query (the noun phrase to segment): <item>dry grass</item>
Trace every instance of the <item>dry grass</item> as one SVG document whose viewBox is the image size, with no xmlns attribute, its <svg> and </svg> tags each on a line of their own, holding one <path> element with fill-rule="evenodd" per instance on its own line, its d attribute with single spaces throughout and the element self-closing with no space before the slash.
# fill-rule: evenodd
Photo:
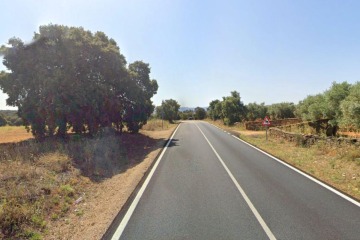
<svg viewBox="0 0 360 240">
<path fill-rule="evenodd" d="M 276 139 L 269 137 L 267 142 L 264 131 L 260 132 L 247 131 L 241 128 L 233 127 L 229 129 L 239 134 L 240 138 L 291 164 L 304 171 L 327 183 L 357 199 L 360 200 L 360 151 L 359 147 L 344 144 L 335 146 L 320 142 L 310 147 L 306 147 L 300 146 L 296 143 L 291 143 L 287 142 L 282 139 Z M 223 127 L 222 125 L 218 123 L 218 126 Z"/>
<path fill-rule="evenodd" d="M 41 235 L 45 232 L 48 222 L 66 215 L 71 208 L 75 200 L 80 195 L 81 183 L 81 177 L 78 170 L 72 167 L 70 158 L 58 152 L 45 154 L 33 161 L 14 161 L 10 159 L 0 161 L 0 197 L 0 239 L 41 239 Z"/>
<path fill-rule="evenodd" d="M 160 123 L 149 121 L 152 125 L 151 130 L 143 130 L 138 134 L 131 134 L 125 133 L 120 136 L 111 131 L 101 133 L 98 137 L 87 138 L 72 134 L 71 139 L 65 142 L 54 139 L 48 139 L 44 142 L 40 143 L 28 137 L 26 141 L 20 141 L 23 127 L 0 129 L 4 143 L 0 144 L 0 239 L 40 239 L 44 236 L 48 239 L 67 239 L 62 237 L 63 231 L 69 231 L 69 236 L 73 235 L 79 227 L 79 219 L 94 210 L 86 207 L 90 205 L 97 208 L 99 202 L 118 203 L 118 200 L 108 201 L 119 192 L 125 192 L 130 195 L 142 175 L 160 150 L 168 136 L 176 125 L 163 124 L 169 130 L 157 131 Z M 104 221 L 99 218 L 103 210 L 98 211 L 88 221 L 92 223 Z M 135 169 L 131 172 L 136 172 L 137 180 L 126 180 L 130 176 L 127 169 Z M 122 176 L 117 178 L 129 183 L 123 186 L 122 182 L 107 181 L 115 176 Z M 102 216 L 107 220 L 103 226 L 107 227 L 111 220 L 108 216 Z M 100 197 L 97 193 L 102 189 L 107 189 Z M 76 200 L 82 197 L 81 204 L 76 204 Z M 123 203 L 128 198 L 122 193 Z M 145 165 L 141 165 L 143 159 L 148 159 Z M 59 232 L 53 231 L 52 228 L 63 229 Z M 137 173 L 137 164 L 142 166 Z M 68 217 L 73 215 L 74 220 L 70 221 Z M 8 139 L 16 139 L 16 144 Z M 68 224 L 72 224 L 70 232 Z M 114 212 L 111 205 L 110 211 Z M 92 196 L 97 195 L 96 200 Z M 51 231 L 51 237 L 47 234 Z"/>
<path fill-rule="evenodd" d="M 46 239 L 62 240 L 75 239 L 101 239 L 110 224 L 122 207 L 156 157 L 160 152 L 166 141 L 169 138 L 176 126 L 171 124 L 169 130 L 151 131 L 141 130 L 139 134 L 123 134 L 121 137 L 123 145 L 126 151 L 126 155 L 127 162 L 126 166 L 122 172 L 113 176 L 110 178 L 106 178 L 99 182 L 90 182 L 88 187 L 89 191 L 86 192 L 86 201 L 82 202 L 78 212 L 72 212 L 66 217 L 66 221 L 62 221 L 50 222 L 49 233 L 45 235 Z M 78 216 L 80 212 L 81 216 Z"/>
<path fill-rule="evenodd" d="M 149 131 L 156 131 L 167 130 L 171 128 L 174 124 L 170 124 L 168 121 L 159 119 L 151 119 L 149 120 L 148 120 L 147 124 L 143 126 L 142 130 Z"/>
<path fill-rule="evenodd" d="M 32 134 L 28 132 L 27 131 L 24 126 L 18 127 L 20 126 L 2 126 L 4 127 L 0 127 L 0 143 L 18 142 L 20 141 L 27 140 L 33 138 Z"/>
<path fill-rule="evenodd" d="M 121 138 L 113 133 L 94 138 L 80 138 L 75 136 L 68 142 L 51 139 L 41 143 L 30 140 L 24 142 L 0 144 L 0 239 L 39 239 L 46 231 L 48 223 L 66 217 L 75 207 L 74 202 L 88 190 L 87 186 L 90 181 L 97 182 L 106 177 L 110 177 L 122 171 L 123 167 L 127 161 Z"/>
</svg>

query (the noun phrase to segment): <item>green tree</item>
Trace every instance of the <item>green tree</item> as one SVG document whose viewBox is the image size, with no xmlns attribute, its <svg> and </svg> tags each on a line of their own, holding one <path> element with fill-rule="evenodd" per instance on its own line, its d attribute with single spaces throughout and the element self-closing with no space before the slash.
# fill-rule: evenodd
<svg viewBox="0 0 360 240">
<path fill-rule="evenodd" d="M 218 119 L 222 118 L 221 103 L 221 101 L 219 100 L 214 100 L 210 102 L 208 109 L 208 114 L 210 118 L 214 121 Z"/>
<path fill-rule="evenodd" d="M 131 93 L 130 99 L 126 103 L 126 109 L 124 117 L 124 121 L 126 124 L 129 131 L 134 132 L 138 132 L 141 127 L 146 124 L 148 119 L 154 110 L 154 106 L 152 103 L 151 98 L 157 93 L 158 87 L 157 81 L 153 79 L 152 81 L 150 78 L 150 69 L 149 65 L 141 61 L 137 61 L 129 65 L 129 72 L 130 77 L 127 85 L 130 90 L 126 91 Z"/>
<path fill-rule="evenodd" d="M 206 113 L 205 109 L 200 107 L 196 107 L 195 110 L 195 115 L 194 113 L 195 119 L 200 120 L 202 120 L 206 118 Z"/>
<path fill-rule="evenodd" d="M 190 119 L 194 117 L 194 111 L 192 110 L 184 110 L 186 111 L 179 112 L 180 119 L 185 120 Z"/>
<path fill-rule="evenodd" d="M 327 118 L 326 117 L 326 106 L 325 99 L 323 94 L 319 94 L 315 95 L 311 95 L 307 96 L 304 100 L 300 101 L 296 108 L 295 112 L 297 117 L 307 121 L 314 121 Z"/>
<path fill-rule="evenodd" d="M 172 99 L 167 100 L 163 101 L 160 107 L 157 107 L 157 111 L 159 115 L 160 114 L 161 118 L 163 115 L 163 119 L 167 120 L 171 123 L 178 118 L 180 105 L 179 105 L 177 101 Z"/>
<path fill-rule="evenodd" d="M 278 103 L 268 106 L 268 114 L 269 114 L 271 119 L 277 119 L 294 118 L 295 116 L 294 112 L 295 112 L 296 109 L 294 103 L 284 102 L 280 103 Z"/>
<path fill-rule="evenodd" d="M 267 106 L 265 106 L 265 103 L 257 104 L 255 101 L 254 103 L 250 103 L 247 105 L 246 106 L 247 113 L 246 116 L 248 120 L 253 121 L 257 119 L 264 119 L 267 114 L 268 108 L 267 110 Z"/>
<path fill-rule="evenodd" d="M 331 88 L 328 90 L 324 92 L 324 96 L 326 104 L 326 116 L 329 120 L 329 122 L 334 128 L 338 128 L 339 123 L 341 122 L 342 116 L 342 110 L 340 107 L 341 102 L 348 96 L 350 92 L 351 84 L 350 84 L 346 82 L 339 83 L 333 82 Z"/>
<path fill-rule="evenodd" d="M 313 96 L 309 96 L 303 100 L 299 102 L 299 103 L 296 109 L 296 115 L 304 120 L 314 121 L 322 119 L 328 119 L 328 125 L 326 128 L 326 134 L 329 136 L 335 136 L 338 129 L 340 123 L 350 123 L 348 117 L 351 115 L 349 111 L 351 108 L 351 103 L 348 102 L 344 103 L 342 108 L 342 103 L 349 95 L 351 87 L 351 84 L 345 82 L 339 83 L 333 82 L 331 87 L 323 93 Z M 346 120 L 343 119 L 343 111 L 347 111 L 346 116 Z M 355 99 L 352 95 L 351 99 Z"/>
<path fill-rule="evenodd" d="M 349 94 L 341 103 L 340 106 L 343 116 L 341 120 L 341 123 L 345 126 L 351 127 L 354 129 L 360 129 L 360 82 L 358 82 L 351 86 Z"/>
<path fill-rule="evenodd" d="M 136 132 L 147 120 L 154 108 L 150 99 L 156 92 L 158 87 L 156 81 L 149 78 L 150 66 L 140 61 L 132 63 L 127 70 L 125 57 L 121 54 L 119 48 L 114 40 L 109 38 L 102 32 L 92 33 L 81 28 L 69 27 L 57 25 L 48 25 L 39 27 L 39 33 L 35 33 L 32 44 L 26 45 L 19 39 L 13 38 L 9 40 L 10 47 L 2 46 L 1 52 L 4 56 L 4 65 L 9 69 L 9 73 L 2 72 L 0 76 L 0 88 L 9 95 L 6 104 L 19 107 L 18 113 L 27 127 L 31 127 L 31 131 L 37 139 L 52 135 L 65 136 L 70 127 L 75 133 L 87 133 L 94 134 L 102 127 L 109 127 L 114 126 L 117 130 L 121 131 L 125 123 L 131 131 Z"/>
<path fill-rule="evenodd" d="M 224 123 L 224 124 L 228 125 L 232 125 L 236 122 L 242 121 L 246 116 L 246 110 L 245 106 L 241 101 L 240 94 L 236 91 L 231 91 L 231 96 L 223 97 L 223 101 L 221 103 L 222 115 Z"/>
<path fill-rule="evenodd" d="M 7 125 L 7 121 L 4 117 L 4 116 L 0 114 L 0 127 L 3 126 Z"/>
</svg>

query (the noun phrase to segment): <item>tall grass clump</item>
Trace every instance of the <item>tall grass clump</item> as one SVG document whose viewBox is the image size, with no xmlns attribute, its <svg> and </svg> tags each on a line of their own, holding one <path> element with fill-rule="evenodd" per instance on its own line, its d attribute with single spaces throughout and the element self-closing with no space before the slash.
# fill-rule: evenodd
<svg viewBox="0 0 360 240">
<path fill-rule="evenodd" d="M 121 137 L 110 130 L 105 130 L 93 137 L 82 137 L 72 136 L 66 141 L 49 138 L 42 142 L 37 142 L 33 139 L 17 143 L 0 144 L 0 239 L 41 239 L 50 221 L 55 221 L 67 215 L 78 198 L 83 195 L 84 187 L 87 183 L 86 178 L 95 181 L 100 181 L 105 177 L 109 177 L 119 172 L 126 163 L 126 152 L 121 142 Z"/>
<path fill-rule="evenodd" d="M 167 130 L 171 127 L 171 124 L 167 121 L 159 119 L 154 118 L 149 120 L 148 120 L 147 124 L 142 127 L 142 130 L 148 131 L 152 131 Z"/>
</svg>

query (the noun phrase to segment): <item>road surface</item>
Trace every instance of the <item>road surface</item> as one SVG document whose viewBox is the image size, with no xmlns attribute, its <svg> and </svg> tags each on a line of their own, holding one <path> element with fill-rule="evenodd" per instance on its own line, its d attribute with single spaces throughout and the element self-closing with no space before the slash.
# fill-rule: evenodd
<svg viewBox="0 0 360 240">
<path fill-rule="evenodd" d="M 271 157 L 257 150 L 229 134 L 205 122 L 189 121 L 179 125 L 167 147 L 156 163 L 133 202 L 126 210 L 120 224 L 112 232 L 112 239 L 360 239 L 360 203 L 347 198 L 339 193 L 327 188 Z"/>
</svg>

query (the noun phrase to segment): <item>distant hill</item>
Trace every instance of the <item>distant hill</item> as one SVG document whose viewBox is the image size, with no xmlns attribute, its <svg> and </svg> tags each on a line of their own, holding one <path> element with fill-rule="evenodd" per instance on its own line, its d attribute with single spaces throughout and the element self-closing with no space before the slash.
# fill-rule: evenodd
<svg viewBox="0 0 360 240">
<path fill-rule="evenodd" d="M 195 107 L 180 107 L 179 110 L 180 112 L 189 111 L 187 110 L 194 111 L 195 109 Z M 202 107 L 206 110 L 204 111 L 207 111 L 207 107 Z"/>
<path fill-rule="evenodd" d="M 181 112 L 188 111 L 188 110 L 192 111 L 196 108 L 188 107 L 180 107 L 179 110 Z"/>
</svg>

